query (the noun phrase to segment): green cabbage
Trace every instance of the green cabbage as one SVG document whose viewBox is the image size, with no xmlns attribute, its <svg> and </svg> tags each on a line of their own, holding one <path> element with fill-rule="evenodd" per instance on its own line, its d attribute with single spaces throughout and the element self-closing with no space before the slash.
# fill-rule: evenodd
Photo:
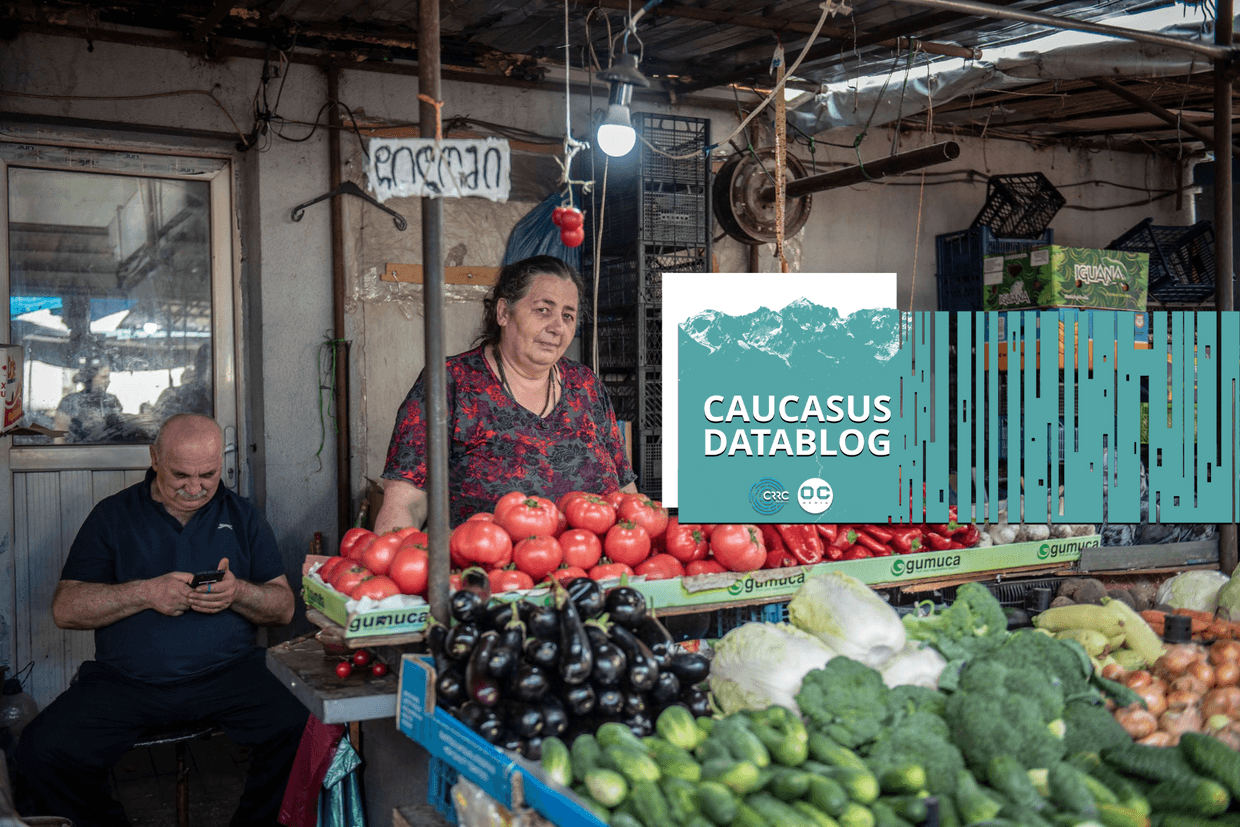
<svg viewBox="0 0 1240 827">
<path fill-rule="evenodd" d="M 710 669 L 710 690 L 718 706 L 727 714 L 744 709 L 763 709 L 774 704 L 797 710 L 795 696 L 800 690 L 804 676 L 812 670 L 823 668 L 837 653 L 818 639 L 790 625 L 755 622 L 743 625 L 727 633 L 715 647 Z"/>
<path fill-rule="evenodd" d="M 1159 587 L 1156 597 L 1156 603 L 1165 604 L 1177 609 L 1186 609 L 1214 613 L 1219 604 L 1219 592 L 1229 579 L 1227 575 L 1219 571 L 1195 570 L 1179 574 L 1167 580 Z"/>
<path fill-rule="evenodd" d="M 794 595 L 788 607 L 790 622 L 798 628 L 811 634 L 839 653 L 878 670 L 904 648 L 907 638 L 905 628 L 896 610 L 877 593 L 859 579 L 834 570 L 824 575 L 809 578 Z"/>
</svg>

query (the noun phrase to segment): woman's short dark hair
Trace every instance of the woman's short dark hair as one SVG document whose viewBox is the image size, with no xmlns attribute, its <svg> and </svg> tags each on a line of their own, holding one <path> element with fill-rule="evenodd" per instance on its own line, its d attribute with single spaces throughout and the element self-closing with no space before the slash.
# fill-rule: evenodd
<svg viewBox="0 0 1240 827">
<path fill-rule="evenodd" d="M 548 255 L 540 255 L 527 258 L 504 266 L 499 273 L 497 281 L 484 300 L 483 330 L 475 340 L 475 344 L 498 345 L 502 331 L 497 318 L 498 301 L 502 299 L 510 306 L 526 296 L 535 277 L 539 275 L 550 275 L 571 281 L 578 290 L 578 320 L 584 315 L 583 301 L 585 292 L 585 285 L 579 273 L 562 259 Z"/>
</svg>

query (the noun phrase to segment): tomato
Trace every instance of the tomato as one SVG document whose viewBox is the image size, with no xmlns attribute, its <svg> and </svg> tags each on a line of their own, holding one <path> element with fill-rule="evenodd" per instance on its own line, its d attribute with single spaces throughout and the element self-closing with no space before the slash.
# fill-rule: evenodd
<svg viewBox="0 0 1240 827">
<path fill-rule="evenodd" d="M 541 497 L 530 497 L 518 503 L 514 503 L 496 514 L 496 522 L 508 532 L 514 544 L 530 536 L 545 535 L 550 536 L 554 534 L 558 523 L 558 512 L 553 502 Z"/>
<path fill-rule="evenodd" d="M 494 522 L 495 518 L 494 514 L 490 512 L 476 512 L 467 519 L 470 520 L 484 520 Z"/>
<path fill-rule="evenodd" d="M 556 509 L 557 519 L 557 525 L 554 536 L 559 537 L 568 527 L 566 514 L 557 507 Z"/>
<path fill-rule="evenodd" d="M 317 571 L 317 573 L 324 582 L 330 584 L 335 574 L 342 568 L 352 564 L 352 562 L 349 558 L 337 556 L 330 558 L 323 563 Z"/>
<path fill-rule="evenodd" d="M 602 554 L 602 543 L 597 535 L 584 529 L 568 529 L 560 535 L 558 539 L 563 553 L 563 562 L 568 565 L 587 569 L 597 564 Z"/>
<path fill-rule="evenodd" d="M 353 665 L 361 667 L 368 665 L 371 661 L 371 654 L 365 649 L 358 649 L 353 654 L 351 658 Z"/>
<path fill-rule="evenodd" d="M 529 498 L 530 496 L 519 490 L 513 490 L 505 494 L 498 499 L 492 512 L 497 517 L 508 508 Z"/>
<path fill-rule="evenodd" d="M 401 593 L 397 584 L 389 577 L 385 575 L 378 575 L 364 579 L 351 593 L 351 598 L 359 600 L 363 597 L 368 597 L 374 600 L 380 600 Z"/>
<path fill-rule="evenodd" d="M 556 502 L 557 507 L 562 511 L 566 511 L 568 503 L 576 499 L 593 495 L 588 492 L 578 490 L 574 490 L 566 493 L 559 498 Z"/>
<path fill-rule="evenodd" d="M 376 661 L 371 666 L 371 674 L 375 677 L 382 677 L 387 673 L 388 669 L 387 665 L 380 661 Z"/>
<path fill-rule="evenodd" d="M 682 563 L 705 559 L 708 553 L 709 545 L 707 538 L 697 525 L 689 524 L 681 524 L 676 516 L 671 516 L 668 521 L 668 526 L 663 536 L 666 552 L 674 557 Z"/>
<path fill-rule="evenodd" d="M 341 678 L 347 678 L 352 674 L 353 668 L 351 661 L 341 661 L 336 665 L 335 670 L 336 674 Z"/>
<path fill-rule="evenodd" d="M 622 520 L 609 529 L 604 540 L 604 553 L 614 562 L 635 566 L 650 557 L 650 537 L 645 528 L 630 521 Z"/>
<path fill-rule="evenodd" d="M 364 528 L 356 527 L 348 530 L 342 538 L 340 546 L 340 556 L 355 560 L 360 558 L 360 554 L 369 543 L 374 541 L 377 537 L 373 532 Z"/>
<path fill-rule="evenodd" d="M 583 227 L 578 227 L 574 229 L 561 229 L 561 241 L 564 246 L 572 248 L 580 246 L 584 242 L 585 234 Z"/>
<path fill-rule="evenodd" d="M 376 575 L 386 575 L 397 550 L 406 538 L 398 531 L 391 531 L 379 537 L 368 545 L 359 558 L 360 563 Z"/>
<path fill-rule="evenodd" d="M 534 588 L 534 580 L 526 573 L 518 570 L 494 569 L 488 572 L 488 576 L 493 594 L 509 591 L 530 589 Z"/>
<path fill-rule="evenodd" d="M 453 530 L 449 540 L 450 551 L 468 564 L 480 563 L 488 566 L 496 564 L 512 552 L 512 541 L 507 531 L 497 523 L 481 520 L 468 520 L 459 525 Z"/>
<path fill-rule="evenodd" d="M 633 575 L 633 570 L 630 566 L 620 563 L 611 563 L 607 564 L 602 564 L 591 567 L 587 572 L 587 576 L 596 581 L 622 577 L 620 576 L 624 574 Z"/>
<path fill-rule="evenodd" d="M 462 587 L 462 579 L 460 573 L 449 575 L 450 594 L 459 591 Z"/>
<path fill-rule="evenodd" d="M 709 559 L 691 561 L 686 566 L 686 576 L 694 576 L 704 574 L 724 573 L 728 570 L 717 561 Z"/>
<path fill-rule="evenodd" d="M 540 582 L 563 562 L 563 552 L 556 538 L 548 535 L 531 535 L 515 544 L 513 551 L 513 561 L 519 570 L 529 575 L 534 582 Z"/>
<path fill-rule="evenodd" d="M 620 504 L 617 510 L 618 519 L 630 520 L 645 528 L 652 540 L 662 537 L 669 523 L 669 518 L 667 510 L 661 503 L 639 495 L 633 495 L 625 498 Z"/>
<path fill-rule="evenodd" d="M 604 499 L 618 511 L 621 503 L 627 498 L 634 495 L 620 490 L 616 490 L 603 496 Z"/>
<path fill-rule="evenodd" d="M 569 565 L 558 569 L 551 573 L 552 577 L 560 582 L 565 584 L 575 579 L 583 577 L 588 577 L 586 570 L 580 567 Z"/>
<path fill-rule="evenodd" d="M 587 495 L 570 501 L 565 507 L 568 524 L 571 528 L 579 528 L 591 531 L 597 535 L 604 535 L 614 525 L 616 518 L 615 508 L 604 499 L 593 495 Z"/>
<path fill-rule="evenodd" d="M 560 216 L 559 226 L 564 230 L 575 230 L 583 227 L 584 219 L 583 213 L 579 209 L 570 206 L 564 208 Z"/>
<path fill-rule="evenodd" d="M 354 564 L 347 567 L 342 567 L 336 574 L 331 584 L 334 589 L 343 594 L 351 596 L 354 589 L 364 580 L 374 575 L 362 565 Z"/>
<path fill-rule="evenodd" d="M 685 568 L 676 558 L 669 554 L 658 554 L 649 558 L 634 568 L 635 574 L 644 575 L 649 580 L 668 579 L 685 576 Z"/>
<path fill-rule="evenodd" d="M 429 567 L 428 550 L 421 544 L 409 544 L 407 540 L 398 550 L 392 562 L 388 575 L 397 585 L 402 593 L 413 595 L 425 595 L 427 590 Z"/>
<path fill-rule="evenodd" d="M 758 539 L 761 535 L 751 525 L 719 524 L 712 533 L 710 543 L 712 553 L 717 561 L 731 571 L 754 571 L 761 568 L 765 562 L 765 553 Z"/>
</svg>

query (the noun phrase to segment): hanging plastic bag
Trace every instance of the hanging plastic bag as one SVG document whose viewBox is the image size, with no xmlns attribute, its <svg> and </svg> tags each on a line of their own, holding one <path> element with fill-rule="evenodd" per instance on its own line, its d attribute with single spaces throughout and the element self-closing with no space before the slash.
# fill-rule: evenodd
<svg viewBox="0 0 1240 827">
<path fill-rule="evenodd" d="M 318 827 L 365 827 L 366 823 L 357 770 L 361 764 L 361 757 L 347 739 L 342 739 L 337 747 L 335 755 L 323 781 L 323 789 L 320 799 Z"/>
<path fill-rule="evenodd" d="M 536 255 L 551 255 L 563 260 L 575 269 L 580 270 L 581 260 L 580 247 L 569 248 L 561 242 L 560 228 L 552 222 L 552 213 L 555 208 L 567 204 L 565 192 L 558 190 L 550 195 L 517 222 L 510 233 L 503 261 L 505 265 Z M 574 204 L 581 205 L 580 196 L 575 190 Z"/>
</svg>

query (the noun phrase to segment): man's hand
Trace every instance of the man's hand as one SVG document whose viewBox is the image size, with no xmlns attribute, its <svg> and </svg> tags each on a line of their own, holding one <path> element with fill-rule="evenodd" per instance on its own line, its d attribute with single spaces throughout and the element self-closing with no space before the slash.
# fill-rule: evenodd
<svg viewBox="0 0 1240 827">
<path fill-rule="evenodd" d="M 161 614 L 172 616 L 181 616 L 191 608 L 189 597 L 192 592 L 189 585 L 193 575 L 185 572 L 171 572 L 146 581 L 148 606 Z"/>
<path fill-rule="evenodd" d="M 224 576 L 220 581 L 203 584 L 194 589 L 188 590 L 187 599 L 187 606 L 194 611 L 209 614 L 217 613 L 230 607 L 236 597 L 238 589 L 238 580 L 229 569 L 227 557 L 221 559 L 217 568 L 224 571 Z"/>
</svg>

